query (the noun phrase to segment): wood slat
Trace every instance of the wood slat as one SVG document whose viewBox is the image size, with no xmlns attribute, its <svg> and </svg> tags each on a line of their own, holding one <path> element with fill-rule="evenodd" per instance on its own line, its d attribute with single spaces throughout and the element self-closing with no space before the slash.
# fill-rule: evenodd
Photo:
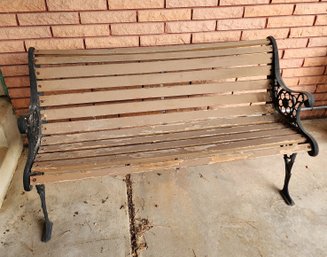
<svg viewBox="0 0 327 257">
<path fill-rule="evenodd" d="M 111 54 L 122 54 L 120 53 L 128 54 L 132 54 L 139 53 L 143 54 L 148 53 L 164 52 L 183 51 L 210 49 L 232 48 L 241 47 L 261 45 L 267 45 L 271 42 L 267 39 L 259 40 L 252 40 L 233 42 L 204 43 L 200 44 L 182 45 L 163 46 L 137 47 L 120 48 L 104 49 L 100 49 L 66 50 L 36 50 L 36 55 L 78 55 L 82 54 L 82 55 L 86 54 L 95 55 L 99 54 L 101 55 L 106 54 L 110 55 Z"/>
<path fill-rule="evenodd" d="M 93 132 L 88 132 L 69 134 L 43 136 L 41 139 L 41 146 L 69 144 L 70 145 L 76 142 L 86 142 L 99 140 L 123 138 L 126 137 L 135 137 L 148 135 L 161 134 L 186 131 L 216 128 L 216 129 L 220 128 L 222 132 L 227 131 L 233 131 L 234 127 L 243 126 L 262 125 L 275 123 L 279 121 L 275 115 L 266 115 L 264 116 L 242 117 L 224 120 L 218 119 L 184 122 L 181 124 L 173 124 L 157 125 L 145 127 L 129 128 L 109 130 L 105 130 Z"/>
<path fill-rule="evenodd" d="M 281 148 L 290 145 L 294 145 L 306 143 L 306 138 L 299 134 L 291 135 L 281 135 L 277 137 L 255 138 L 244 140 L 231 142 L 229 141 L 215 144 L 199 145 L 193 145 L 184 147 L 180 147 L 147 151 L 132 153 L 132 152 L 116 155 L 110 155 L 80 158 L 77 163 L 75 159 L 69 159 L 45 161 L 36 161 L 33 166 L 32 170 L 43 172 L 64 172 L 68 170 L 93 168 L 94 169 L 101 167 L 105 167 L 109 168 L 114 166 L 131 165 L 138 163 L 147 163 L 165 161 L 173 159 L 188 158 L 195 158 L 202 155 L 203 156 L 212 154 L 223 153 L 226 151 L 243 151 L 251 149 L 258 149 L 267 147 L 272 148 Z"/>
<path fill-rule="evenodd" d="M 109 147 L 90 149 L 71 151 L 66 151 L 51 153 L 39 153 L 36 158 L 36 162 L 54 160 L 74 159 L 78 159 L 88 157 L 94 157 L 106 155 L 116 155 L 120 154 L 141 152 L 148 151 L 160 150 L 165 149 L 173 149 L 182 147 L 199 146 L 204 146 L 204 149 L 206 149 L 208 145 L 218 144 L 228 142 L 244 141 L 255 138 L 258 139 L 262 138 L 279 137 L 285 135 L 296 135 L 297 132 L 288 128 L 284 128 L 277 130 L 270 130 L 268 134 L 267 131 L 263 131 L 247 132 L 236 134 L 231 135 L 209 136 L 209 135 L 200 138 L 195 136 L 199 134 L 193 132 L 189 132 L 196 135 L 193 136 L 189 135 L 190 138 L 167 141 L 152 143 L 154 142 L 131 145 L 118 146 L 114 147 Z"/>
<path fill-rule="evenodd" d="M 272 58 L 272 54 L 264 53 L 255 53 L 257 54 L 230 56 L 227 56 L 218 58 L 216 57 L 181 60 L 166 60 L 140 63 L 138 62 L 129 63 L 111 64 L 69 66 L 51 67 L 46 67 L 36 68 L 37 79 L 69 78 L 76 77 L 86 77 L 101 76 L 135 74 L 152 73 L 172 71 L 179 71 L 214 68 L 243 66 L 265 64 L 271 63 Z"/>
<path fill-rule="evenodd" d="M 185 131 L 152 135 L 144 136 L 128 137 L 91 141 L 74 143 L 43 146 L 42 144 L 38 152 L 39 153 L 43 153 L 58 152 L 75 150 L 90 149 L 106 147 L 113 147 L 123 145 L 131 145 L 149 143 L 154 143 L 168 141 L 191 138 L 201 138 L 210 136 L 227 135 L 236 134 L 250 132 L 265 131 L 268 135 L 271 130 L 276 130 L 285 128 L 285 125 L 281 123 L 271 123 L 269 124 L 252 125 L 244 126 L 240 126 L 228 128 L 214 128 L 198 130 Z"/>
<path fill-rule="evenodd" d="M 106 91 L 90 92 L 58 94 L 54 95 L 43 95 L 39 96 L 41 107 L 56 106 L 90 103 L 105 102 L 125 100 L 138 99 L 169 97 L 188 95 L 188 96 L 200 94 L 218 94 L 229 93 L 238 94 L 245 91 L 256 90 L 264 90 L 270 88 L 271 80 L 259 80 L 255 81 L 242 81 L 222 83 L 193 84 L 189 85 L 177 85 L 161 87 L 142 88 L 134 89 L 125 89 Z"/>
<path fill-rule="evenodd" d="M 157 163 L 142 163 L 135 165 L 112 167 L 113 168 L 101 167 L 91 170 L 87 168 L 81 168 L 77 170 L 67 170 L 64 172 L 46 172 L 45 175 L 39 176 L 31 177 L 31 184 L 38 184 L 51 183 L 74 180 L 91 178 L 93 177 L 109 175 L 121 175 L 135 173 L 146 172 L 160 170 L 160 171 L 167 170 L 171 170 L 177 168 L 183 168 L 202 165 L 211 164 L 229 161 L 242 160 L 274 155 L 289 154 L 299 152 L 309 151 L 310 146 L 306 143 L 301 145 L 295 145 L 276 148 L 257 148 L 257 149 L 233 151 L 214 154 L 203 156 L 199 155 L 195 156 L 191 159 L 178 158 L 177 160 L 172 159 Z"/>
<path fill-rule="evenodd" d="M 105 116 L 110 115 L 138 113 L 141 112 L 149 112 L 190 108 L 198 108 L 211 106 L 219 108 L 217 107 L 224 105 L 230 106 L 244 104 L 264 103 L 270 100 L 269 96 L 266 92 L 256 93 L 239 95 L 206 96 L 187 98 L 160 100 L 155 100 L 136 102 L 104 104 L 93 106 L 86 106 L 49 109 L 41 110 L 42 117 L 48 121 L 56 120 L 71 119 L 76 118 Z"/>
<path fill-rule="evenodd" d="M 169 113 L 145 115 L 141 116 L 113 118 L 107 119 L 72 121 L 70 122 L 59 122 L 42 124 L 41 130 L 43 135 L 50 135 L 70 133 L 102 130 L 115 129 L 127 127 L 149 126 L 154 125 L 174 123 L 180 123 L 201 120 L 209 120 L 221 118 L 227 118 L 231 119 L 238 116 L 257 116 L 266 113 L 272 112 L 271 107 L 263 105 L 264 106 L 248 106 L 229 108 L 224 108 L 217 110 L 204 110 L 198 111 Z M 227 122 L 222 120 L 222 123 Z"/>
<path fill-rule="evenodd" d="M 42 65 L 57 64 L 64 65 L 62 64 L 83 63 L 100 63 L 107 62 L 105 63 L 125 62 L 142 61 L 167 60 L 197 58 L 227 56 L 238 54 L 263 53 L 272 52 L 272 46 L 260 46 L 256 47 L 252 47 L 232 49 L 210 49 L 199 51 L 189 51 L 161 52 L 156 52 L 147 54 L 141 53 L 128 54 L 106 55 L 94 55 L 66 56 L 46 56 L 48 57 L 37 56 L 35 61 L 37 65 Z"/>
<path fill-rule="evenodd" d="M 266 66 L 248 67 L 244 67 L 229 69 L 224 68 L 215 70 L 191 71 L 183 72 L 155 74 L 129 75 L 121 76 L 101 77 L 73 79 L 64 79 L 56 80 L 38 81 L 38 91 L 43 92 L 67 90 L 88 89 L 94 89 L 116 87 L 124 87 L 140 85 L 162 84 L 167 83 L 175 83 L 193 81 L 200 81 L 204 80 L 208 81 L 215 80 L 220 80 L 230 78 L 236 78 L 252 76 L 261 76 L 259 75 L 268 76 L 271 72 L 271 65 Z"/>
</svg>

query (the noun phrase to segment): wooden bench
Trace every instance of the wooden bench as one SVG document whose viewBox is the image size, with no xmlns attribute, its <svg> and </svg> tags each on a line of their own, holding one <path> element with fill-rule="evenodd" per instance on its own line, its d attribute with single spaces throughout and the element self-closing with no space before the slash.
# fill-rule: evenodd
<svg viewBox="0 0 327 257">
<path fill-rule="evenodd" d="M 288 185 L 296 153 L 307 152 L 314 157 L 318 152 L 317 142 L 302 128 L 299 116 L 301 105 L 312 106 L 314 98 L 308 93 L 292 91 L 285 86 L 280 76 L 278 60 L 278 50 L 274 39 L 270 37 L 264 40 L 172 46 L 87 50 L 41 50 L 29 49 L 29 63 L 31 87 L 31 98 L 30 115 L 19 119 L 20 132 L 27 133 L 29 141 L 29 153 L 24 174 L 24 187 L 28 192 L 34 184 L 40 196 L 45 219 L 43 241 L 49 240 L 51 236 L 52 224 L 49 219 L 45 203 L 44 184 L 49 183 L 75 180 L 107 175 L 117 175 L 167 169 L 172 169 L 273 155 L 284 155 L 286 173 L 284 187 L 281 193 L 287 204 L 294 204 L 288 192 Z"/>
</svg>

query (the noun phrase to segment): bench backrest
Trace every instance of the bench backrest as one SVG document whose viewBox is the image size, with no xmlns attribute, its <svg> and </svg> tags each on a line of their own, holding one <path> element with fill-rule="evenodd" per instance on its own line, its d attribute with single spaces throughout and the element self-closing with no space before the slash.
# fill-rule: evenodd
<svg viewBox="0 0 327 257">
<path fill-rule="evenodd" d="M 227 125 L 232 122 L 258 122 L 272 112 L 270 101 L 272 51 L 269 40 L 260 40 L 224 43 L 215 43 L 173 46 L 132 48 L 85 50 L 35 50 L 33 64 L 35 68 L 37 88 L 41 110 L 43 143 L 50 144 L 102 139 L 109 136 L 118 137 L 182 130 L 207 124 L 221 123 Z"/>
</svg>

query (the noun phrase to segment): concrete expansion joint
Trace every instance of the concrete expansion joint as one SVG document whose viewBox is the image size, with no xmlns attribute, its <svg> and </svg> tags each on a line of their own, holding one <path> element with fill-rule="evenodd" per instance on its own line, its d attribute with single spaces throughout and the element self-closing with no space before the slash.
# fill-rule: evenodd
<svg viewBox="0 0 327 257">
<path fill-rule="evenodd" d="M 138 257 L 138 252 L 148 248 L 144 235 L 146 231 L 150 230 L 153 226 L 154 225 L 151 225 L 148 219 L 144 218 L 136 218 L 135 215 L 135 206 L 133 202 L 133 190 L 131 176 L 129 173 L 127 176 L 126 174 L 125 180 L 127 191 L 128 208 L 129 222 L 130 230 L 131 252 L 131 256 L 134 257 Z"/>
</svg>

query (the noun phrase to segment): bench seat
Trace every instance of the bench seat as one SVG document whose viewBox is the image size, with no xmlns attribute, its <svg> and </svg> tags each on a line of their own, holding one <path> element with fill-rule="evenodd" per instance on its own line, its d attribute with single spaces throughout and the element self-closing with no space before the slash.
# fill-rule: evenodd
<svg viewBox="0 0 327 257">
<path fill-rule="evenodd" d="M 174 130 L 179 127 L 184 130 L 177 132 L 170 132 L 155 134 L 150 131 L 146 131 L 143 136 L 123 137 L 118 134 L 108 139 L 51 145 L 45 145 L 40 148 L 32 170 L 38 172 L 44 172 L 44 176 L 35 176 L 33 183 L 44 183 L 79 179 L 107 175 L 117 175 L 140 172 L 187 167 L 242 159 L 281 154 L 289 154 L 294 152 L 309 151 L 310 145 L 305 137 L 282 123 L 275 122 L 273 117 L 265 117 L 265 119 L 253 119 L 253 121 L 262 123 L 251 125 L 236 125 L 223 127 L 221 126 L 197 129 L 202 123 L 190 124 L 187 131 L 185 126 L 175 126 Z M 162 130 L 170 130 L 163 126 Z M 231 121 L 242 120 L 239 118 Z"/>
</svg>

